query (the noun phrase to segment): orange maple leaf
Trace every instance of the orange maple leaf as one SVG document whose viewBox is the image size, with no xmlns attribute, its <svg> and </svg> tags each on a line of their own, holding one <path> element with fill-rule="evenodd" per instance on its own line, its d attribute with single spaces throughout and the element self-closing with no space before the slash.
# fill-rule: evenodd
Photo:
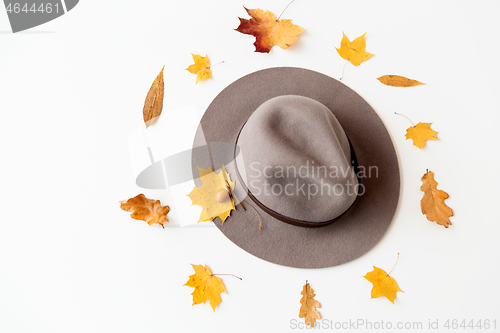
<svg viewBox="0 0 500 333">
<path fill-rule="evenodd" d="M 430 127 L 433 123 L 423 123 L 419 122 L 418 124 L 407 129 L 406 139 L 412 139 L 414 145 L 421 149 L 425 145 L 427 140 L 440 140 L 437 136 L 437 132 L 431 129 Z"/>
<path fill-rule="evenodd" d="M 130 199 L 121 201 L 120 204 L 120 208 L 128 212 L 132 212 L 131 217 L 135 219 L 146 221 L 150 225 L 157 223 L 161 225 L 164 229 L 164 223 L 169 221 L 166 217 L 170 209 L 169 206 L 161 206 L 160 200 L 154 200 L 146 198 L 144 194 L 140 194 L 135 197 Z"/>
<path fill-rule="evenodd" d="M 252 18 L 250 19 L 245 19 L 239 18 L 240 24 L 235 30 L 241 33 L 256 36 L 256 41 L 254 42 L 255 48 L 255 52 L 269 53 L 273 46 L 278 46 L 285 49 L 295 43 L 298 39 L 298 35 L 306 31 L 299 26 L 292 24 L 290 19 L 285 19 L 277 20 L 275 16 L 272 12 L 259 9 L 248 9 L 244 7 L 247 12 Z"/>
<path fill-rule="evenodd" d="M 185 286 L 196 287 L 192 294 L 193 298 L 193 305 L 204 303 L 208 300 L 214 312 L 221 300 L 220 293 L 227 293 L 224 285 L 222 279 L 213 275 L 210 269 L 207 265 L 195 265 L 191 264 L 196 274 L 191 275 L 185 285 Z"/>
<path fill-rule="evenodd" d="M 371 298 L 377 298 L 383 296 L 390 300 L 393 304 L 396 297 L 397 292 L 403 292 L 399 287 L 396 281 L 383 270 L 379 268 L 374 266 L 373 271 L 369 272 L 363 277 L 373 284 L 371 292 Z"/>
<path fill-rule="evenodd" d="M 339 54 L 343 59 L 347 60 L 353 64 L 353 65 L 358 66 L 363 62 L 367 60 L 374 55 L 365 51 L 366 45 L 365 41 L 365 37 L 366 33 L 358 37 L 351 42 L 349 40 L 343 32 L 343 37 L 341 41 L 341 45 L 340 49 L 336 48 Z"/>
<path fill-rule="evenodd" d="M 197 74 L 196 83 L 197 83 L 204 80 L 208 78 L 212 78 L 212 72 L 210 68 L 211 64 L 209 59 L 208 56 L 203 57 L 199 55 L 192 54 L 193 59 L 195 62 L 195 64 L 189 66 L 186 70 L 193 74 Z"/>
<path fill-rule="evenodd" d="M 316 319 L 321 319 L 321 315 L 316 309 L 321 307 L 320 303 L 314 299 L 315 294 L 314 291 L 307 282 L 303 287 L 303 289 L 301 293 L 303 296 L 300 301 L 301 305 L 299 313 L 299 318 L 304 318 L 305 324 L 310 326 L 314 328 Z"/>
<path fill-rule="evenodd" d="M 448 217 L 453 216 L 453 210 L 444 203 L 444 200 L 450 196 L 444 191 L 436 189 L 438 184 L 434 179 L 434 172 L 427 170 L 421 179 L 422 183 L 423 183 L 420 189 L 425 193 L 421 200 L 421 210 L 426 216 L 429 221 L 433 221 L 447 228 L 452 224 Z"/>
</svg>

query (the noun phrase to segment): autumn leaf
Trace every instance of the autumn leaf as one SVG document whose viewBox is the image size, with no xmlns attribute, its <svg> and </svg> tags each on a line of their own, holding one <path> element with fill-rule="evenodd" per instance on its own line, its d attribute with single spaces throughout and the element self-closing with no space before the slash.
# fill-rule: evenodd
<svg viewBox="0 0 500 333">
<path fill-rule="evenodd" d="M 251 17 L 251 19 L 245 19 L 239 18 L 240 24 L 235 30 L 241 33 L 256 36 L 256 41 L 254 42 L 255 48 L 255 52 L 269 53 L 273 46 L 278 46 L 284 49 L 286 49 L 298 40 L 298 35 L 306 31 L 299 26 L 292 24 L 290 19 L 285 19 L 277 20 L 275 16 L 272 12 L 259 9 L 248 9 L 244 7 L 247 12 Z"/>
<path fill-rule="evenodd" d="M 399 287 L 396 281 L 383 270 L 379 268 L 374 266 L 373 271 L 369 272 L 363 277 L 373 284 L 371 292 L 371 298 L 377 298 L 383 296 L 390 300 L 393 304 L 396 297 L 397 292 L 403 292 Z"/>
<path fill-rule="evenodd" d="M 191 264 L 196 274 L 191 275 L 185 285 L 185 286 L 194 287 L 195 289 L 192 294 L 193 298 L 193 305 L 204 303 L 208 300 L 214 312 L 221 300 L 220 293 L 227 293 L 224 285 L 222 279 L 213 275 L 211 271 L 207 265 L 195 265 Z"/>
<path fill-rule="evenodd" d="M 164 227 L 164 223 L 169 221 L 166 217 L 170 209 L 169 206 L 161 206 L 160 200 L 154 200 L 146 198 L 144 194 L 140 194 L 135 197 L 130 199 L 121 201 L 120 204 L 120 208 L 128 212 L 132 212 L 131 217 L 135 219 L 146 221 L 150 225 L 157 223 Z"/>
<path fill-rule="evenodd" d="M 412 139 L 414 145 L 421 149 L 425 145 L 427 140 L 440 140 L 437 136 L 437 132 L 431 129 L 430 127 L 433 123 L 423 123 L 419 122 L 418 124 L 407 129 L 406 139 Z"/>
<path fill-rule="evenodd" d="M 146 97 L 143 110 L 143 118 L 147 128 L 156 122 L 162 111 L 164 95 L 164 90 L 163 67 L 162 69 L 152 84 L 148 93 Z"/>
<path fill-rule="evenodd" d="M 204 80 L 208 78 L 212 78 L 212 72 L 210 68 L 211 65 L 208 56 L 203 57 L 199 55 L 192 54 L 193 59 L 195 63 L 195 64 L 189 66 L 186 70 L 193 74 L 197 74 L 196 83 L 197 83 Z"/>
<path fill-rule="evenodd" d="M 420 82 L 416 80 L 410 79 L 402 76 L 394 75 L 385 75 L 378 78 L 378 80 L 382 83 L 389 86 L 400 87 L 411 87 L 421 85 L 425 85 L 425 83 Z"/>
<path fill-rule="evenodd" d="M 433 221 L 447 228 L 452 224 L 448 217 L 454 216 L 451 208 L 447 206 L 443 201 L 450 196 L 444 191 L 436 189 L 438 184 L 434 179 L 434 172 L 427 170 L 421 179 L 422 183 L 423 183 L 420 189 L 425 193 L 421 201 L 421 208 L 422 214 L 425 214 L 428 220 Z"/>
<path fill-rule="evenodd" d="M 303 287 L 303 289 L 301 293 L 302 297 L 300 301 L 301 305 L 299 313 L 299 318 L 304 318 L 305 324 L 314 327 L 316 319 L 321 319 L 321 316 L 317 309 L 321 307 L 320 303 L 314 299 L 315 294 L 314 291 L 307 282 Z"/>
<path fill-rule="evenodd" d="M 347 60 L 353 64 L 353 65 L 358 66 L 363 62 L 367 60 L 374 55 L 365 51 L 366 45 L 365 41 L 365 37 L 366 33 L 358 37 L 351 42 L 349 40 L 343 32 L 343 37 L 341 41 L 341 45 L 340 49 L 336 48 L 339 54 L 343 59 Z"/>
<path fill-rule="evenodd" d="M 193 205 L 197 205 L 203 208 L 198 222 L 212 220 L 216 217 L 220 217 L 223 223 L 234 209 L 234 201 L 232 197 L 228 197 L 227 200 L 220 202 L 215 199 L 221 189 L 227 189 L 227 182 L 233 191 L 236 182 L 231 182 L 230 177 L 223 165 L 220 174 L 215 173 L 211 168 L 205 169 L 198 168 L 200 174 L 200 178 L 203 184 L 201 187 L 195 187 L 188 196 L 191 198 Z"/>
</svg>

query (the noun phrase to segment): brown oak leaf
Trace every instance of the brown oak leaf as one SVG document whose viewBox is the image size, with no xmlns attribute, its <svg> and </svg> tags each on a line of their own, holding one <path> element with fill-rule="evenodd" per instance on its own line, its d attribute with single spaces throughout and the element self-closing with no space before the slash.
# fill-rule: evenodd
<svg viewBox="0 0 500 333">
<path fill-rule="evenodd" d="M 121 201 L 120 204 L 120 208 L 128 212 L 132 212 L 131 217 L 135 219 L 146 221 L 150 225 L 157 223 L 161 225 L 164 229 L 164 223 L 169 221 L 166 217 L 170 209 L 169 206 L 161 206 L 160 200 L 154 200 L 146 198 L 144 194 L 140 194 L 135 197 L 130 199 Z"/>
<path fill-rule="evenodd" d="M 421 179 L 422 183 L 421 190 L 425 193 L 421 200 L 421 211 L 426 216 L 429 221 L 433 221 L 447 228 L 452 224 L 448 217 L 453 216 L 453 210 L 444 203 L 444 200 L 450 196 L 444 191 L 436 189 L 438 184 L 434 179 L 434 172 L 427 170 Z"/>
</svg>

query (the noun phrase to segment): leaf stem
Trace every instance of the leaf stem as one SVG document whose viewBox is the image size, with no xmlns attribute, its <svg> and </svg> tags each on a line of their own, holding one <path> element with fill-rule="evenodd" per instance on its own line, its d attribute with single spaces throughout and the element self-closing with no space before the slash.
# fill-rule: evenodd
<svg viewBox="0 0 500 333">
<path fill-rule="evenodd" d="M 244 200 L 241 201 L 244 202 L 250 206 L 256 213 L 259 219 L 259 230 L 262 230 L 262 222 L 260 216 L 260 215 L 254 207 Z"/>
<path fill-rule="evenodd" d="M 399 260 L 399 255 L 400 255 L 398 252 L 398 257 L 396 261 L 396 262 L 391 270 L 387 275 L 388 276 L 391 274 Z"/>
<path fill-rule="evenodd" d="M 279 20 L 285 11 L 295 0 L 292 0 L 285 8 L 279 16 L 276 21 L 280 21 Z"/>
<path fill-rule="evenodd" d="M 347 60 L 343 68 L 342 75 L 343 76 L 339 79 L 342 80 L 344 76 L 345 66 L 346 68 L 346 66 L 349 61 L 350 60 Z"/>
<path fill-rule="evenodd" d="M 225 63 L 225 61 L 220 61 L 222 62 L 219 62 L 215 64 L 208 67 L 206 68 L 213 68 L 213 67 L 222 63 Z"/>
<path fill-rule="evenodd" d="M 414 128 L 415 126 L 415 124 L 406 116 L 402 114 L 395 112 L 393 112 L 397 115 L 399 115 L 404 117 L 410 121 L 410 122 L 413 126 Z"/>
<path fill-rule="evenodd" d="M 235 275 L 231 274 L 212 274 L 213 276 L 216 275 L 220 275 L 218 276 L 223 275 L 227 275 L 232 276 L 241 280 L 243 279 Z"/>
</svg>

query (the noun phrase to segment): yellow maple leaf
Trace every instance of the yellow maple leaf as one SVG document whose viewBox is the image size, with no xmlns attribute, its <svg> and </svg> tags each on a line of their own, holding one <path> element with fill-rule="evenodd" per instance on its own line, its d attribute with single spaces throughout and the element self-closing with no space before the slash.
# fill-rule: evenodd
<svg viewBox="0 0 500 333">
<path fill-rule="evenodd" d="M 300 301 L 301 305 L 299 313 L 299 318 L 304 318 L 305 324 L 310 326 L 314 328 L 316 319 L 321 319 L 321 316 L 317 309 L 321 307 L 320 303 L 314 299 L 315 294 L 314 291 L 307 282 L 303 287 L 301 294 L 303 295 Z"/>
<path fill-rule="evenodd" d="M 193 298 L 193 305 L 204 303 L 208 300 L 214 312 L 221 300 L 220 293 L 227 293 L 224 285 L 222 279 L 213 275 L 211 271 L 207 265 L 195 265 L 191 264 L 196 274 L 191 275 L 185 285 L 185 286 L 194 287 L 195 289 L 192 294 Z"/>
<path fill-rule="evenodd" d="M 412 139 L 414 145 L 421 149 L 425 145 L 427 140 L 440 140 L 437 137 L 437 132 L 431 129 L 430 127 L 433 123 L 423 123 L 419 122 L 418 124 L 407 129 L 406 139 Z"/>
<path fill-rule="evenodd" d="M 374 266 L 373 271 L 369 272 L 363 277 L 373 284 L 373 287 L 371 291 L 371 298 L 377 298 L 383 296 L 390 300 L 393 304 L 396 297 L 397 292 L 403 292 L 399 287 L 396 281 L 383 270 Z"/>
<path fill-rule="evenodd" d="M 429 221 L 433 221 L 447 228 L 452 224 L 448 217 L 453 216 L 453 210 L 443 202 L 450 196 L 444 191 L 436 189 L 438 184 L 434 179 L 434 172 L 427 170 L 421 179 L 422 183 L 421 190 L 425 193 L 421 200 L 421 210 L 426 216 Z"/>
<path fill-rule="evenodd" d="M 198 222 L 212 220 L 216 217 L 220 217 L 223 224 L 234 208 L 234 199 L 231 197 L 221 203 L 216 200 L 217 193 L 222 189 L 227 188 L 227 182 L 232 190 L 235 188 L 235 182 L 231 182 L 230 176 L 225 169 L 223 165 L 220 174 L 214 172 L 211 168 L 205 169 L 198 168 L 200 174 L 200 178 L 203 184 L 201 187 L 195 187 L 188 196 L 191 198 L 193 205 L 198 205 L 203 208 Z"/>
<path fill-rule="evenodd" d="M 377 79 L 382 83 L 389 86 L 398 87 L 412 87 L 420 85 L 425 85 L 425 83 L 412 79 L 407 78 L 402 76 L 394 75 L 385 75 L 378 78 Z"/>
<path fill-rule="evenodd" d="M 211 65 L 208 56 L 203 57 L 199 55 L 192 54 L 193 59 L 195 63 L 195 64 L 191 65 L 187 68 L 186 68 L 190 73 L 197 74 L 196 83 L 197 83 L 204 80 L 208 78 L 212 78 L 212 72 L 210 68 Z"/>
<path fill-rule="evenodd" d="M 343 37 L 341 41 L 341 45 L 340 49 L 336 48 L 339 54 L 343 59 L 347 60 L 353 64 L 353 65 L 358 66 L 363 62 L 367 60 L 374 55 L 365 51 L 366 45 L 364 36 L 365 37 L 366 33 L 358 37 L 351 42 L 349 40 L 343 32 Z"/>
<path fill-rule="evenodd" d="M 120 208 L 128 212 L 132 212 L 131 217 L 135 219 L 146 221 L 150 225 L 157 223 L 164 227 L 164 223 L 169 221 L 166 217 L 170 209 L 169 206 L 161 206 L 160 200 L 156 200 L 145 198 L 144 194 L 140 194 L 135 197 L 130 199 L 121 201 L 120 204 Z"/>
<path fill-rule="evenodd" d="M 286 49 L 298 40 L 298 35 L 306 31 L 299 26 L 292 24 L 290 19 L 285 19 L 277 20 L 275 16 L 272 12 L 259 9 L 248 9 L 244 7 L 247 12 L 251 17 L 251 19 L 244 19 L 240 18 L 240 25 L 235 30 L 241 33 L 256 36 L 256 41 L 254 42 L 255 52 L 269 53 L 273 46 L 278 46 L 284 49 Z"/>
</svg>

